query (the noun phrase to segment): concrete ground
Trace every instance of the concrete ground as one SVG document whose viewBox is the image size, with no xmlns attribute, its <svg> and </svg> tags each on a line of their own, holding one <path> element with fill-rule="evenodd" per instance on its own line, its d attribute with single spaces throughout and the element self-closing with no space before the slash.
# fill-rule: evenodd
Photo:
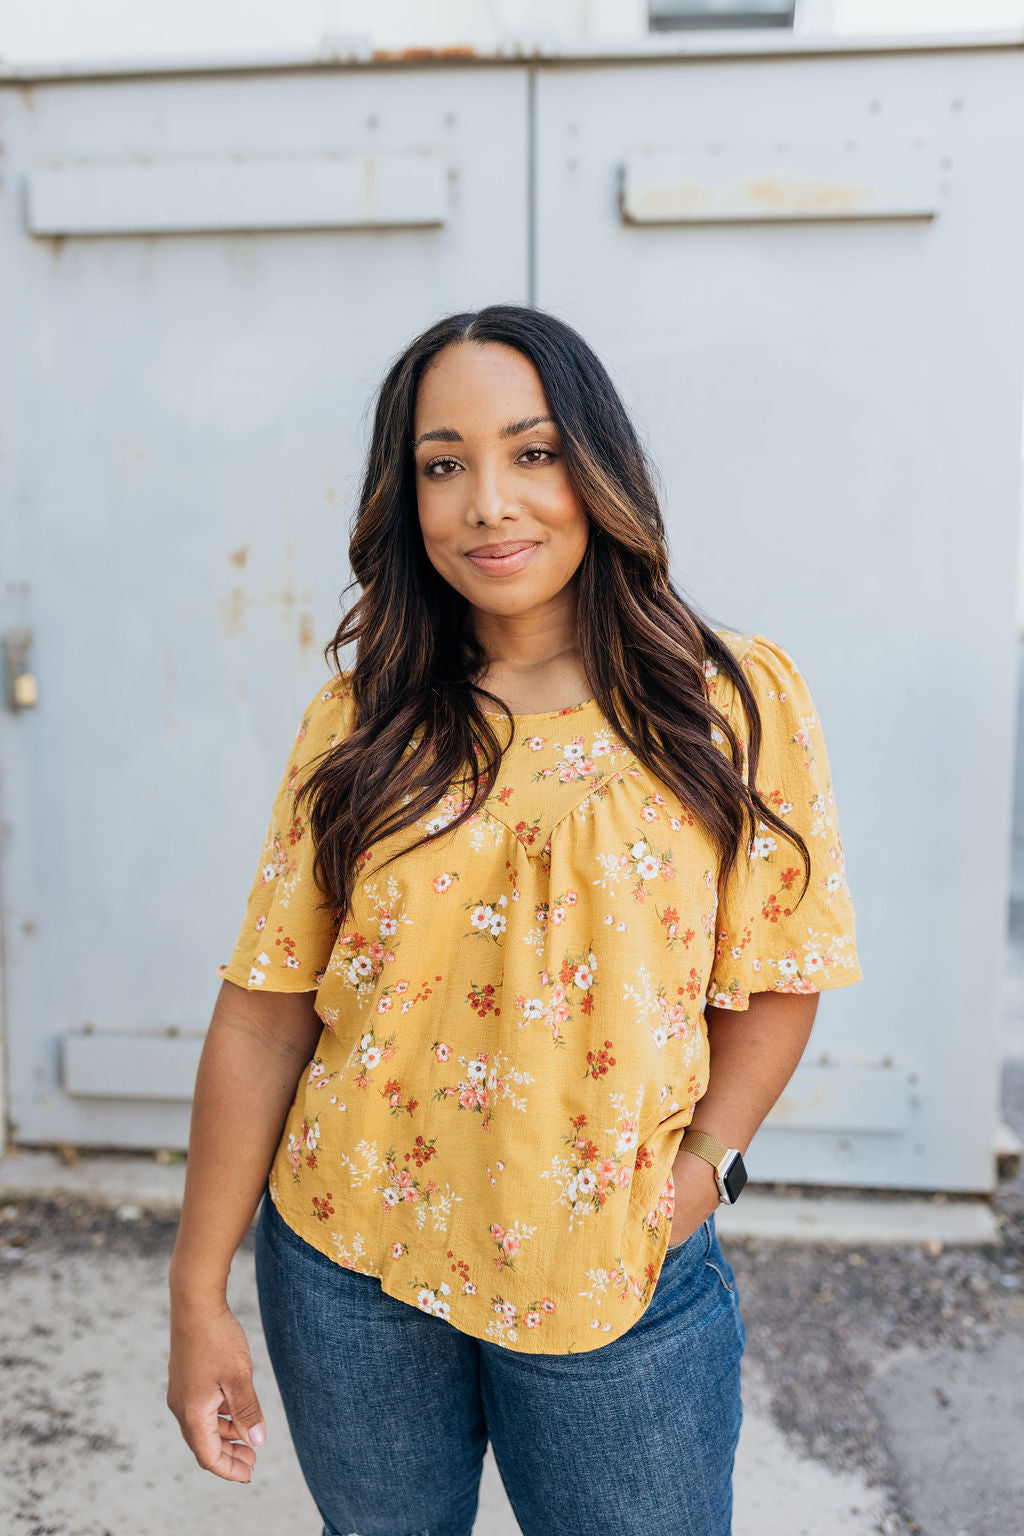
<svg viewBox="0 0 1024 1536">
<path fill-rule="evenodd" d="M 817 1190 L 751 1191 L 719 1221 L 719 1234 L 737 1275 L 748 1339 L 744 1365 L 744 1420 L 736 1466 L 734 1536 L 1024 1536 L 1024 1175 L 1001 1183 L 993 1201 L 828 1195 Z M 259 1327 L 249 1239 L 239 1251 L 228 1295 L 250 1338 L 268 1434 L 251 1486 L 229 1485 L 197 1469 L 165 1405 L 167 1317 L 166 1276 L 182 1169 L 141 1158 L 83 1159 L 73 1168 L 48 1154 L 0 1158 L 0 1533 L 4 1536 L 160 1536 L 211 1529 L 262 1536 L 319 1532 L 320 1524 L 297 1467 Z M 1024 1140 L 1024 753 L 1019 752 L 1003 1083 L 1003 1117 Z M 489 1450 L 474 1536 L 515 1536 L 518 1530 Z"/>
</svg>

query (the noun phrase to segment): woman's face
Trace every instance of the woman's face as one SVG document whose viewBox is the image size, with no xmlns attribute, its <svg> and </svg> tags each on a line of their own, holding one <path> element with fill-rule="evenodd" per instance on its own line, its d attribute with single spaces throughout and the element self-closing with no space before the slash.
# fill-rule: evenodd
<svg viewBox="0 0 1024 1536">
<path fill-rule="evenodd" d="M 419 520 L 428 557 L 439 574 L 480 613 L 509 619 L 574 604 L 576 573 L 589 541 L 589 521 L 568 477 L 557 427 L 550 417 L 540 379 L 532 363 L 517 350 L 501 343 L 452 343 L 439 353 L 420 381 L 414 413 L 414 445 Z"/>
</svg>

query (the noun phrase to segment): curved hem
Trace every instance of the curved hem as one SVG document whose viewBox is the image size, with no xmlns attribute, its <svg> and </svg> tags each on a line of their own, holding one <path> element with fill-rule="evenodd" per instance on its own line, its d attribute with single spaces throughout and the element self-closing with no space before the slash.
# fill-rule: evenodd
<svg viewBox="0 0 1024 1536">
<path fill-rule="evenodd" d="M 588 1329 L 580 1334 L 581 1342 L 574 1342 L 571 1348 L 557 1350 L 524 1348 L 518 1340 L 514 1343 L 488 1336 L 484 1331 L 464 1326 L 450 1318 L 437 1318 L 458 1331 L 483 1343 L 514 1353 L 559 1356 L 592 1352 L 621 1338 L 641 1319 L 652 1302 L 665 1260 L 669 1230 L 665 1227 L 658 1257 L 654 1259 L 655 1273 L 647 1299 L 619 1330 Z M 377 1279 L 384 1293 L 418 1311 L 423 1311 L 409 1297 L 389 1287 L 381 1271 L 342 1263 L 319 1243 L 311 1243 L 307 1237 L 296 1230 L 269 1187 L 267 1193 L 277 1213 L 296 1237 L 342 1269 Z M 520 1329 L 518 1337 L 544 1338 L 539 1331 Z M 437 1316 L 424 1312 L 423 1316 Z"/>
</svg>

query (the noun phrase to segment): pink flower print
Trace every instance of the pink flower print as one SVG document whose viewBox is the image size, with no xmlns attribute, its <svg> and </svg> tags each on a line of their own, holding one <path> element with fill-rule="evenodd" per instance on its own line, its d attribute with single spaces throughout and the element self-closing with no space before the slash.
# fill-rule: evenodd
<svg viewBox="0 0 1024 1536">
<path fill-rule="evenodd" d="M 500 1243 L 505 1234 L 505 1230 L 499 1223 L 492 1223 L 490 1227 L 490 1234 L 493 1240 Z"/>
<path fill-rule="evenodd" d="M 440 1062 L 445 1062 L 450 1058 L 451 1050 L 449 1046 L 444 1042 L 437 1042 L 434 1048 L 436 1058 Z"/>
<path fill-rule="evenodd" d="M 506 1231 L 501 1238 L 501 1245 L 504 1253 L 510 1257 L 514 1256 L 521 1246 L 521 1240 L 519 1236 L 513 1232 Z"/>
<path fill-rule="evenodd" d="M 579 897 L 578 892 L 571 889 L 567 890 L 563 898 L 564 905 L 570 907 L 574 906 L 578 903 Z"/>
<path fill-rule="evenodd" d="M 548 1297 L 544 1297 L 540 1305 L 542 1310 L 550 1314 L 555 1311 L 555 1303 Z"/>
<path fill-rule="evenodd" d="M 557 772 L 557 776 L 560 782 L 565 783 L 574 782 L 578 776 L 574 767 L 569 763 L 561 763 Z"/>
<path fill-rule="evenodd" d="M 629 1118 L 624 1118 L 618 1122 L 618 1143 L 617 1150 L 622 1151 L 630 1150 L 637 1145 L 638 1137 L 638 1130 L 636 1121 Z"/>
<path fill-rule="evenodd" d="M 541 1317 L 539 1312 L 535 1311 L 528 1311 L 524 1316 L 525 1325 L 529 1328 L 539 1326 L 541 1322 Z"/>
<path fill-rule="evenodd" d="M 628 1165 L 623 1165 L 618 1168 L 615 1178 L 615 1183 L 620 1189 L 625 1187 L 631 1182 L 632 1171 Z"/>
<path fill-rule="evenodd" d="M 571 1009 L 566 997 L 566 988 L 560 984 L 553 989 L 550 1007 L 550 1016 L 553 1021 L 559 1023 L 567 1022 L 571 1014 Z"/>
<path fill-rule="evenodd" d="M 266 924 L 267 919 L 265 914 L 261 914 L 257 919 L 255 925 L 255 931 L 262 931 Z"/>
<path fill-rule="evenodd" d="M 459 1095 L 459 1099 L 460 1107 L 468 1109 L 474 1108 L 478 1101 L 477 1091 L 470 1085 L 466 1085 L 461 1088 Z"/>
<path fill-rule="evenodd" d="M 566 920 L 567 914 L 565 906 L 559 905 L 552 908 L 549 915 L 549 921 L 552 926 L 562 925 Z"/>
<path fill-rule="evenodd" d="M 397 1241 L 392 1243 L 391 1248 L 391 1253 L 392 1259 L 396 1262 L 402 1258 L 404 1252 L 404 1248 L 401 1242 Z"/>
<path fill-rule="evenodd" d="M 536 752 L 541 751 L 546 745 L 546 738 L 536 735 L 527 739 L 525 743 L 529 750 Z"/>
<path fill-rule="evenodd" d="M 594 978 L 592 973 L 588 966 L 581 964 L 576 967 L 574 980 L 576 986 L 583 990 L 587 990 L 593 983 Z"/>
<path fill-rule="evenodd" d="M 433 883 L 433 887 L 438 894 L 442 894 L 452 886 L 455 877 L 449 872 L 443 872 L 434 878 Z"/>
</svg>

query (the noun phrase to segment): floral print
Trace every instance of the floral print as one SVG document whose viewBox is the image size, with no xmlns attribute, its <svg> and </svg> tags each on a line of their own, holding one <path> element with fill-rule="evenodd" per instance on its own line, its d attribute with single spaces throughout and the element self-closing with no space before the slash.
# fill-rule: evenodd
<svg viewBox="0 0 1024 1536">
<path fill-rule="evenodd" d="M 385 1291 L 472 1335 L 524 1352 L 570 1353 L 594 1349 L 626 1332 L 650 1302 L 668 1242 L 674 1202 L 671 1168 L 685 1128 L 709 1080 L 706 1006 L 744 1011 L 753 991 L 812 992 L 859 980 L 853 918 L 825 745 L 810 693 L 790 658 L 767 638 L 721 632 L 746 672 L 763 717 L 758 789 L 775 813 L 804 836 L 812 857 L 810 886 L 798 903 L 804 867 L 786 838 L 761 823 L 727 882 L 719 878 L 716 852 L 695 818 L 621 742 L 594 700 L 548 714 L 491 717 L 508 746 L 487 800 L 457 831 L 383 866 L 429 830 L 447 828 L 464 803 L 465 784 L 454 784 L 424 818 L 361 853 L 350 911 L 320 907 L 309 829 L 293 803 L 309 763 L 352 728 L 350 673 L 331 679 L 306 709 L 275 798 L 240 932 L 222 977 L 250 990 L 311 991 L 324 1030 L 297 1088 L 270 1174 L 270 1196 L 293 1230 L 339 1264 L 379 1278 Z M 709 663 L 706 687 L 745 747 L 748 723 L 728 678 Z"/>
</svg>

